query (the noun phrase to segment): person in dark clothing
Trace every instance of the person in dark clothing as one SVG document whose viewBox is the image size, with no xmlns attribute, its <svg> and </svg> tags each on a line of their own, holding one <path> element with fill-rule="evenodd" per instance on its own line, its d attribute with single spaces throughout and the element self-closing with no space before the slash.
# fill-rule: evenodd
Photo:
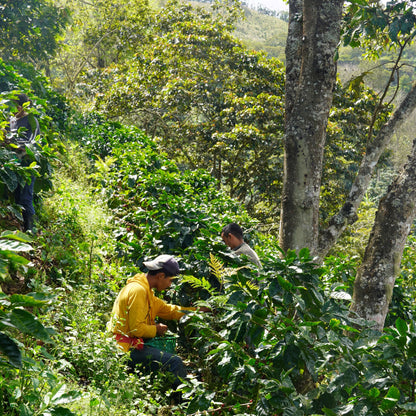
<svg viewBox="0 0 416 416">
<path fill-rule="evenodd" d="M 17 95 L 15 102 L 16 108 L 14 115 L 10 118 L 8 131 L 9 141 L 17 146 L 15 150 L 16 154 L 19 159 L 22 166 L 29 166 L 31 162 L 27 156 L 26 146 L 35 143 L 35 138 L 40 134 L 40 130 L 38 120 L 30 113 L 25 112 L 31 102 L 27 95 L 22 93 Z M 32 174 L 30 182 L 23 186 L 19 184 L 14 192 L 15 202 L 22 206 L 23 226 L 24 231 L 32 231 L 34 223 L 34 219 L 35 211 L 33 201 L 35 178 Z"/>
</svg>

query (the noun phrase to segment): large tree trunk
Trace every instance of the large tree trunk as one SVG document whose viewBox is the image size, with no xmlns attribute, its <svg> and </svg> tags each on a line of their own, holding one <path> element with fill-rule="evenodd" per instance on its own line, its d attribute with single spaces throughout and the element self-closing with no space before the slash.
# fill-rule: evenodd
<svg viewBox="0 0 416 416">
<path fill-rule="evenodd" d="M 285 138 L 284 179 L 282 199 L 280 231 L 280 244 L 283 250 L 308 247 L 314 255 L 318 245 L 319 202 L 322 170 L 322 165 L 328 115 L 332 102 L 333 91 L 336 75 L 335 53 L 340 37 L 340 28 L 343 0 L 289 0 L 289 25 L 286 54 L 286 115 Z"/>
<path fill-rule="evenodd" d="M 308 247 L 313 255 L 323 258 L 328 250 L 336 241 L 347 225 L 355 221 L 357 211 L 380 156 L 385 148 L 394 131 L 416 106 L 416 84 L 391 118 L 374 139 L 369 142 L 358 174 L 346 202 L 340 211 L 330 222 L 329 228 L 320 233 L 318 229 L 319 211 L 319 199 L 326 126 L 332 101 L 333 87 L 336 79 L 335 72 L 334 54 L 339 40 L 343 0 L 289 0 L 289 26 L 286 51 L 286 110 L 284 180 L 280 228 L 280 244 L 284 251 Z M 395 280 L 399 272 L 402 254 L 411 224 L 416 215 L 416 146 L 415 143 L 409 161 L 380 203 L 373 228 L 362 264 L 357 275 L 354 290 L 352 310 L 365 319 L 376 321 L 377 328 L 383 328 L 391 297 Z"/>
<path fill-rule="evenodd" d="M 361 317 L 375 322 L 378 329 L 382 331 L 392 296 L 395 280 L 400 271 L 400 264 L 405 243 L 413 221 L 416 215 L 416 139 L 408 162 L 408 163 L 390 187 L 388 192 L 380 202 L 372 232 L 370 236 L 362 264 L 357 274 L 355 282 L 352 309 Z"/>
</svg>

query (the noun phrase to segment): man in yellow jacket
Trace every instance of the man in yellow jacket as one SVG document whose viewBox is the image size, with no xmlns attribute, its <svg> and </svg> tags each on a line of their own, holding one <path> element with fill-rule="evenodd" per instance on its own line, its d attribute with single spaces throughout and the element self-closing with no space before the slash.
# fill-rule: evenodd
<svg viewBox="0 0 416 416">
<path fill-rule="evenodd" d="M 126 352 L 130 351 L 129 367 L 132 372 L 138 364 L 147 370 L 154 371 L 165 369 L 174 375 L 173 389 L 177 387 L 186 376 L 186 370 L 184 364 L 179 356 L 165 352 L 146 344 L 146 339 L 162 336 L 167 332 L 167 325 L 155 322 L 155 317 L 178 320 L 184 315 L 183 310 L 195 310 L 195 308 L 185 308 L 167 303 L 153 294 L 153 289 L 162 291 L 170 287 L 172 283 L 172 279 L 180 273 L 178 262 L 171 255 L 160 255 L 153 260 L 143 263 L 148 270 L 147 274 L 141 273 L 136 275 L 128 280 L 126 286 L 119 292 L 113 307 L 110 328 L 121 348 Z"/>
</svg>

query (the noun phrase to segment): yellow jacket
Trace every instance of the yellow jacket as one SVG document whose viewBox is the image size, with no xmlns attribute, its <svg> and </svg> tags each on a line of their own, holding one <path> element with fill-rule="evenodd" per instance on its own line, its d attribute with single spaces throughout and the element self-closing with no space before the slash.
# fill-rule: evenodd
<svg viewBox="0 0 416 416">
<path fill-rule="evenodd" d="M 109 323 L 109 330 L 114 334 L 119 334 L 130 337 L 141 338 L 152 338 L 156 336 L 156 327 L 155 318 L 158 316 L 164 319 L 179 319 L 185 314 L 180 310 L 194 310 L 194 308 L 187 308 L 176 305 L 169 304 L 155 296 L 149 285 L 147 278 L 145 274 L 136 274 L 135 276 L 127 280 L 127 284 L 120 292 L 117 297 L 113 307 L 111 320 Z M 117 342 L 126 353 L 129 349 L 131 344 L 123 342 Z"/>
</svg>

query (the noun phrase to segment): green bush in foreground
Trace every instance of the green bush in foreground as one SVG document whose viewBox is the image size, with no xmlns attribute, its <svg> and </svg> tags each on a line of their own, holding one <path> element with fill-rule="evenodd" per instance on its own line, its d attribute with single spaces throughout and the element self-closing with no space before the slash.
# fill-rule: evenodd
<svg viewBox="0 0 416 416">
<path fill-rule="evenodd" d="M 330 293 L 322 284 L 322 273 L 326 270 L 317 268 L 309 257 L 304 249 L 298 256 L 291 252 L 284 258 L 267 258 L 264 272 L 255 279 L 243 268 L 228 275 L 217 260 L 212 263 L 217 276 L 223 280 L 223 292 L 214 294 L 208 301 L 215 313 L 209 318 L 196 314 L 188 315 L 188 329 L 193 328 L 195 341 L 198 347 L 203 380 L 186 386 L 190 399 L 188 413 L 226 409 L 223 414 L 241 414 L 266 415 L 374 415 L 409 415 L 416 410 L 414 399 L 416 336 L 414 324 L 397 319 L 394 328 L 387 328 L 384 334 L 371 330 L 367 323 L 350 316 L 348 308 L 348 293 L 336 290 Z M 199 284 L 194 278 L 193 284 Z"/>
</svg>

